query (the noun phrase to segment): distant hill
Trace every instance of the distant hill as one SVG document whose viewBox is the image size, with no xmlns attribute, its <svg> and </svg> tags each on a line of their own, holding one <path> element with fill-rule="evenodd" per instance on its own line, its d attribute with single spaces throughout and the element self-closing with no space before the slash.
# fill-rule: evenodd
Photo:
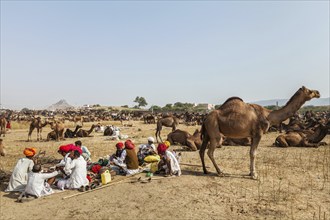
<svg viewBox="0 0 330 220">
<path fill-rule="evenodd" d="M 68 104 L 66 100 L 63 99 L 54 104 L 48 107 L 47 110 L 53 111 L 56 110 L 65 110 L 72 109 L 75 107 L 73 106 L 69 104 Z"/>
<path fill-rule="evenodd" d="M 275 99 L 271 100 L 264 100 L 253 102 L 250 103 L 257 104 L 263 106 L 267 106 L 276 105 L 277 101 L 279 106 L 283 106 L 287 103 L 289 99 Z M 330 97 L 326 98 L 313 99 L 311 100 L 306 102 L 304 106 L 310 106 L 308 105 L 317 106 L 326 106 L 330 105 Z"/>
</svg>

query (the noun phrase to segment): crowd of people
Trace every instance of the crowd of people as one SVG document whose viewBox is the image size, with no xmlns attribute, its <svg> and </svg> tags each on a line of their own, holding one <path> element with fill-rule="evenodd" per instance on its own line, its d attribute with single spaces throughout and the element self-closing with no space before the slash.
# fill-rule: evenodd
<svg viewBox="0 0 330 220">
<path fill-rule="evenodd" d="M 49 170 L 45 171 L 39 163 L 36 155 L 38 150 L 34 148 L 25 148 L 23 152 L 25 157 L 18 160 L 10 179 L 6 192 L 22 192 L 19 201 L 26 196 L 32 196 L 36 198 L 47 195 L 52 194 L 54 189 L 77 189 L 81 191 L 92 189 L 100 185 L 97 179 L 99 179 L 101 174 L 106 170 L 111 171 L 112 175 L 132 175 L 144 171 L 155 173 L 164 173 L 165 176 L 181 176 L 181 171 L 178 157 L 175 152 L 168 150 L 170 144 L 167 140 L 156 148 L 153 137 L 149 137 L 146 144 L 141 144 L 137 150 L 134 143 L 130 139 L 124 142 L 119 142 L 115 145 L 116 149 L 115 153 L 107 158 L 105 158 L 93 163 L 91 159 L 91 154 L 87 147 L 82 144 L 79 140 L 72 144 L 63 145 L 59 147 L 58 152 L 62 157 L 61 161 Z"/>
</svg>

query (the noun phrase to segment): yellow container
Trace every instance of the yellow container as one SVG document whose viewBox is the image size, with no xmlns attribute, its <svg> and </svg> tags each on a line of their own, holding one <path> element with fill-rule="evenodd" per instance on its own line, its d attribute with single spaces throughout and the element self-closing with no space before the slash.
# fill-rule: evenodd
<svg viewBox="0 0 330 220">
<path fill-rule="evenodd" d="M 111 182 L 111 175 L 109 171 L 110 170 L 107 170 L 101 174 L 101 181 L 103 185 L 107 184 L 107 183 Z"/>
<path fill-rule="evenodd" d="M 156 173 L 154 172 L 158 171 L 158 163 L 160 162 L 153 162 L 152 164 L 151 162 L 150 171 L 152 173 Z"/>
</svg>

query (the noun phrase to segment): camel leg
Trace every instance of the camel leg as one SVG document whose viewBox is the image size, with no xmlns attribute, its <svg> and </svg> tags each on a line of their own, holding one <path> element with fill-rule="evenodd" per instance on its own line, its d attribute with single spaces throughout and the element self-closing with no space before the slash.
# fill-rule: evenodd
<svg viewBox="0 0 330 220">
<path fill-rule="evenodd" d="M 39 135 L 41 141 L 42 139 L 42 128 L 40 128 Z"/>
<path fill-rule="evenodd" d="M 173 125 L 172 128 L 172 132 L 176 130 L 176 125 Z"/>
<path fill-rule="evenodd" d="M 249 174 L 253 179 L 257 179 L 257 175 L 258 177 L 256 170 L 255 165 L 257 149 L 259 143 L 261 139 L 261 136 L 257 136 L 252 138 L 252 142 L 250 150 L 250 174 Z"/>
<path fill-rule="evenodd" d="M 221 175 L 222 173 L 222 172 L 216 162 L 214 158 L 214 152 L 217 146 L 217 143 L 220 142 L 216 139 L 212 139 L 214 138 L 210 139 L 210 145 L 208 149 L 208 152 L 207 153 L 213 164 L 217 171 L 218 175 Z"/>
<path fill-rule="evenodd" d="M 162 143 L 161 134 L 162 127 L 158 125 L 157 124 L 156 134 L 155 132 L 157 143 L 159 143 L 158 138 L 159 137 Z"/>
<path fill-rule="evenodd" d="M 41 140 L 40 139 L 40 130 L 41 129 L 37 128 L 37 141 Z"/>
<path fill-rule="evenodd" d="M 309 143 L 305 138 L 302 143 L 302 146 L 305 147 L 311 147 L 318 148 L 319 146 L 319 144 L 315 143 Z"/>
<path fill-rule="evenodd" d="M 275 145 L 279 147 L 288 147 L 289 145 L 285 139 L 286 138 L 282 135 L 281 135 L 277 137 L 275 141 Z"/>
<path fill-rule="evenodd" d="M 31 140 L 31 136 L 34 129 L 31 129 L 30 127 L 28 135 L 28 140 L 26 141 L 30 141 Z"/>
<path fill-rule="evenodd" d="M 187 140 L 187 143 L 186 143 L 188 147 L 189 147 L 191 151 L 197 151 L 197 148 L 194 142 L 195 141 L 189 140 Z"/>
<path fill-rule="evenodd" d="M 209 137 L 206 136 L 206 135 L 203 137 L 203 141 L 199 152 L 203 168 L 203 170 L 204 174 L 208 174 L 208 172 L 205 165 L 205 151 L 209 141 Z"/>
</svg>

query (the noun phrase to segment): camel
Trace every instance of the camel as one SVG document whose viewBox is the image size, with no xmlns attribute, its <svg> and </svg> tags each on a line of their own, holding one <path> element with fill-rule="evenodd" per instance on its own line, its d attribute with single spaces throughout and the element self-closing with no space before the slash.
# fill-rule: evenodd
<svg viewBox="0 0 330 220">
<path fill-rule="evenodd" d="M 3 139 L 0 139 L 0 156 L 5 156 L 6 154 L 5 148 L 3 144 Z"/>
<path fill-rule="evenodd" d="M 77 125 L 74 131 L 70 130 L 71 129 L 66 129 L 65 134 L 64 132 L 64 137 L 67 138 L 71 138 L 75 137 L 76 134 L 78 130 L 79 129 L 83 127 L 79 125 Z"/>
<path fill-rule="evenodd" d="M 42 135 L 41 137 L 42 129 L 42 128 L 46 126 L 48 124 L 49 124 L 48 120 L 46 119 L 43 124 L 41 121 L 41 119 L 42 118 L 38 117 L 33 119 L 32 120 L 30 124 L 28 135 L 28 140 L 26 141 L 30 141 L 31 139 L 31 135 L 34 129 L 36 128 L 37 130 L 37 141 L 42 140 Z"/>
<path fill-rule="evenodd" d="M 320 147 L 318 146 L 327 144 L 325 142 L 321 142 L 323 138 L 327 135 L 329 127 L 330 127 L 330 122 L 326 125 L 320 124 L 316 127 L 314 131 L 313 130 L 295 131 L 290 131 L 285 134 L 279 135 L 276 139 L 274 144 L 272 145 L 279 147 L 287 147 L 291 146 L 296 147 Z"/>
<path fill-rule="evenodd" d="M 320 98 L 320 93 L 316 90 L 310 90 L 303 86 L 292 96 L 285 106 L 280 109 L 272 111 L 256 104 L 250 104 L 243 102 L 243 100 L 237 97 L 232 97 L 226 100 L 218 109 L 214 110 L 207 115 L 202 125 L 201 131 L 203 143 L 199 151 L 204 173 L 205 174 L 209 173 L 206 168 L 204 159 L 205 151 L 208 145 L 208 151 L 207 153 L 217 171 L 218 175 L 223 175 L 214 158 L 214 152 L 217 146 L 221 145 L 223 135 L 230 138 L 242 138 L 251 137 L 250 158 L 250 171 L 249 175 L 254 179 L 258 178 L 255 166 L 256 158 L 256 151 L 262 136 L 268 129 L 272 125 L 277 125 L 292 116 L 305 102 L 314 98 Z"/>
<path fill-rule="evenodd" d="M 155 116 L 151 114 L 145 114 L 144 116 L 143 114 L 144 123 L 147 124 L 154 124 L 155 122 Z"/>
<path fill-rule="evenodd" d="M 105 130 L 104 131 L 104 136 L 112 136 L 114 132 L 114 131 L 112 126 L 106 126 Z"/>
<path fill-rule="evenodd" d="M 171 145 L 175 144 L 179 144 L 187 146 L 190 150 L 195 151 L 196 151 L 200 148 L 202 141 L 200 137 L 200 132 L 197 128 L 193 135 L 189 134 L 187 131 L 179 130 L 181 129 L 176 129 L 176 130 L 168 134 L 167 139 L 171 144 Z"/>
<path fill-rule="evenodd" d="M 83 126 L 83 122 L 84 118 L 83 116 L 77 116 L 77 115 L 73 117 L 74 125 L 79 125 Z"/>
<path fill-rule="evenodd" d="M 156 137 L 157 143 L 159 143 L 158 138 L 159 136 L 161 143 L 162 141 L 160 134 L 161 135 L 162 126 L 168 127 L 172 127 L 172 131 L 175 131 L 178 124 L 179 124 L 179 119 L 174 116 L 167 116 L 162 118 L 157 121 L 157 126 L 155 135 Z"/>
<path fill-rule="evenodd" d="M 89 130 L 88 131 L 83 129 L 81 129 L 76 133 L 76 137 L 88 137 L 92 131 L 93 131 L 96 126 L 96 125 L 93 124 Z"/>
<path fill-rule="evenodd" d="M 7 120 L 6 119 L 4 116 L 1 116 L 0 121 L 0 138 L 2 133 L 3 137 L 5 137 L 6 131 Z"/>
<path fill-rule="evenodd" d="M 55 139 L 56 141 L 63 140 L 64 140 L 64 132 L 65 126 L 63 122 L 59 121 L 54 121 L 56 122 L 50 122 L 51 127 L 55 133 Z"/>
</svg>

